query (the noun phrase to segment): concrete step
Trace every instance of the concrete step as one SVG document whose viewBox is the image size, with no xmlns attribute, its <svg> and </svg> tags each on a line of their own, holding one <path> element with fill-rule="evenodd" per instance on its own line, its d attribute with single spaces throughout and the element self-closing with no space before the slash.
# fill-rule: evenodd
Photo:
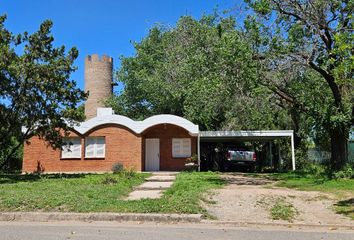
<svg viewBox="0 0 354 240">
<path fill-rule="evenodd" d="M 125 199 L 128 200 L 132 200 L 149 199 L 157 199 L 161 197 L 163 193 L 163 191 L 161 190 L 138 190 L 131 192 L 127 198 Z"/>
<path fill-rule="evenodd" d="M 156 172 L 149 172 L 152 173 L 153 176 L 175 176 L 180 172 L 170 171 L 160 171 Z"/>
<path fill-rule="evenodd" d="M 146 182 L 134 188 L 134 190 L 164 190 L 169 188 L 174 183 L 172 182 Z"/>
<path fill-rule="evenodd" d="M 151 182 L 172 182 L 177 178 L 174 176 L 158 175 L 154 175 L 148 178 L 146 178 L 146 181 Z"/>
</svg>

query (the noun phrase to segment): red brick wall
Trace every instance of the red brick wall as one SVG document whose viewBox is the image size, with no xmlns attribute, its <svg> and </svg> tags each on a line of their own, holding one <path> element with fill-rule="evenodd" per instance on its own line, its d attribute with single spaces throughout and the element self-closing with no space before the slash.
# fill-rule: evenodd
<svg viewBox="0 0 354 240">
<path fill-rule="evenodd" d="M 186 161 L 186 158 L 172 158 L 172 138 L 191 138 L 192 155 L 197 153 L 197 137 L 193 137 L 189 135 L 188 131 L 182 128 L 175 125 L 167 124 L 162 124 L 154 126 L 148 129 L 142 134 L 144 139 L 143 146 L 144 148 L 145 144 L 145 138 L 160 138 L 160 171 L 178 171 L 184 169 L 184 165 Z M 145 163 L 145 157 L 143 157 L 144 161 Z M 143 150 L 143 154 L 146 152 Z"/>
<path fill-rule="evenodd" d="M 92 172 L 111 171 L 112 165 L 118 162 L 122 163 L 126 167 L 132 167 L 139 171 L 142 169 L 142 138 L 126 128 L 118 125 L 104 125 L 91 131 L 82 137 L 81 141 L 82 145 L 82 154 L 81 159 L 61 159 L 61 150 L 54 150 L 43 141 L 36 137 L 30 138 L 30 145 L 25 144 L 24 149 L 23 168 L 22 172 L 33 172 L 37 170 L 39 165 L 46 172 Z M 84 138 L 88 136 L 104 136 L 106 145 L 105 155 L 105 159 L 86 159 L 84 156 Z M 72 132 L 71 136 L 76 136 L 78 135 Z"/>
</svg>

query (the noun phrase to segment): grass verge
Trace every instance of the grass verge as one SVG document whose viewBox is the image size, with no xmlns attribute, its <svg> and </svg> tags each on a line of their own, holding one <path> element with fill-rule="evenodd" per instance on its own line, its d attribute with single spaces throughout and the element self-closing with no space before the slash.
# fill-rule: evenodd
<svg viewBox="0 0 354 240">
<path fill-rule="evenodd" d="M 334 206 L 334 210 L 338 213 L 343 214 L 349 217 L 354 220 L 354 179 L 329 179 L 325 177 L 320 177 L 309 174 L 298 173 L 296 172 L 292 172 L 290 173 L 279 173 L 267 174 L 266 177 L 273 180 L 278 180 L 277 186 L 297 189 L 307 191 L 318 191 L 326 193 L 331 193 L 337 199 L 337 203 Z"/>
<path fill-rule="evenodd" d="M 97 211 L 108 209 L 107 206 L 112 206 L 116 204 L 117 200 L 129 194 L 133 187 L 142 183 L 147 174 L 140 174 L 136 173 L 128 176 L 121 174 L 102 174 L 98 175 L 92 174 L 60 174 L 38 175 L 4 175 L 0 176 L 0 211 L 65 211 L 84 212 Z"/>
<path fill-rule="evenodd" d="M 178 174 L 175 182 L 171 188 L 166 191 L 161 199 L 148 199 L 129 201 L 122 199 L 131 191 L 133 187 L 142 183 L 148 174 L 144 173 L 139 173 L 127 176 L 115 174 L 93 175 L 84 174 L 70 175 L 45 175 L 41 176 L 33 175 L 4 175 L 0 176 L 0 211 L 50 211 L 73 212 L 128 212 L 151 213 L 200 213 L 207 215 L 206 211 L 200 206 L 200 200 L 207 191 L 212 189 L 221 187 L 223 182 L 217 173 L 208 172 L 204 173 L 198 172 L 192 173 L 182 173 Z"/>
</svg>

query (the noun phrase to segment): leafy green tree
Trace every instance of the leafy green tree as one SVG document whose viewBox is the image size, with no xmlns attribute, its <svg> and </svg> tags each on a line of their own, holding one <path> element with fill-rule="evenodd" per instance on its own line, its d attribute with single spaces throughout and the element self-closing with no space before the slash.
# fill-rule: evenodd
<svg viewBox="0 0 354 240">
<path fill-rule="evenodd" d="M 122 92 L 108 101 L 106 105 L 114 107 L 116 113 L 122 114 L 137 119 L 143 119 L 151 115 L 165 113 L 174 114 L 185 117 L 198 124 L 203 129 L 258 129 L 262 121 L 261 127 L 268 128 L 284 127 L 286 120 L 282 120 L 283 125 L 277 124 L 281 121 L 275 121 L 273 113 L 283 112 L 278 116 L 285 116 L 284 109 L 275 105 L 269 107 L 265 104 L 263 99 L 266 94 L 269 99 L 269 93 L 261 89 L 257 89 L 262 95 L 253 90 L 253 83 L 251 79 L 256 77 L 255 65 L 252 56 L 251 46 L 242 31 L 237 30 L 234 18 L 221 18 L 217 14 L 204 16 L 198 21 L 189 16 L 181 17 L 174 28 L 157 26 L 151 29 L 148 35 L 139 43 L 135 43 L 136 54 L 132 57 L 122 57 L 122 63 L 116 78 L 123 83 L 124 87 Z M 251 117 L 257 118 L 260 122 L 250 121 Z M 262 113 L 267 113 L 267 118 L 259 112 L 262 107 Z M 265 111 L 271 107 L 273 111 Z"/>
<path fill-rule="evenodd" d="M 306 116 L 307 121 L 312 122 L 315 134 L 330 137 L 331 159 L 331 168 L 335 170 L 340 169 L 345 164 L 347 157 L 347 140 L 350 126 L 354 124 L 354 114 L 353 45 L 354 41 L 353 30 L 353 20 L 354 2 L 345 0 L 308 0 L 304 1 L 296 0 L 245 0 L 258 15 L 249 17 L 246 21 L 245 25 L 255 45 L 260 73 L 259 83 L 268 87 L 281 99 L 302 115 Z"/>
<path fill-rule="evenodd" d="M 61 133 L 59 132 L 60 128 L 64 134 L 68 133 L 69 127 L 81 118 L 75 109 L 78 103 L 85 99 L 86 95 L 83 91 L 76 87 L 76 82 L 70 79 L 70 75 L 75 69 L 73 62 L 78 57 L 78 52 L 76 48 L 72 48 L 67 53 L 64 46 L 58 47 L 53 46 L 53 37 L 51 34 L 52 21 L 44 21 L 40 26 L 38 31 L 32 34 L 25 33 L 16 35 L 7 30 L 4 25 L 7 16 L 0 16 L 0 113 L 0 159 L 10 159 L 12 155 L 16 153 L 23 143 L 32 137 L 37 136 L 47 141 L 54 148 L 61 147 L 62 143 Z M 24 131 L 20 130 L 24 126 Z"/>
</svg>

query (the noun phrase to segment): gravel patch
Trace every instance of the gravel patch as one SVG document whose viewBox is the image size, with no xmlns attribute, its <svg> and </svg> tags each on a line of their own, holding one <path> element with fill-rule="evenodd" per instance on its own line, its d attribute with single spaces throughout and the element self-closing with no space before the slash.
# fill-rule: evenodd
<svg viewBox="0 0 354 240">
<path fill-rule="evenodd" d="M 297 213 L 292 222 L 301 224 L 342 225 L 354 225 L 354 221 L 344 216 L 337 214 L 332 210 L 335 200 L 331 195 L 313 191 L 300 191 L 292 189 L 275 187 L 273 182 L 267 179 L 250 177 L 240 174 L 224 174 L 223 177 L 228 183 L 225 188 L 216 190 L 212 192 L 204 205 L 208 212 L 219 220 L 224 221 L 255 222 L 269 223 L 289 223 L 288 221 L 282 220 L 272 220 L 270 214 L 269 210 L 276 200 L 281 198 L 293 205 Z"/>
</svg>

